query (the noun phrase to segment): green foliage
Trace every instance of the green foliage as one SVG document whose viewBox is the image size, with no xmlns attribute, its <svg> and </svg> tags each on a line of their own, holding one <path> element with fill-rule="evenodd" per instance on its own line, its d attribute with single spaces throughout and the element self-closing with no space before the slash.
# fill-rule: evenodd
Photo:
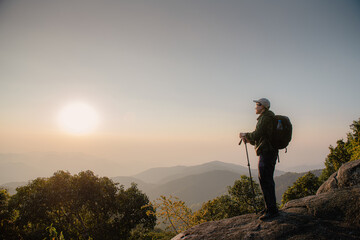
<svg viewBox="0 0 360 240">
<path fill-rule="evenodd" d="M 322 173 L 320 177 L 320 181 L 326 181 L 330 176 L 332 174 L 338 170 L 341 166 L 343 164 L 347 162 L 355 160 L 360 159 L 360 117 L 358 121 L 353 121 L 353 124 L 349 126 L 352 131 L 347 134 L 347 140 L 345 141 L 342 139 L 337 141 L 337 145 L 335 147 L 331 146 L 329 148 L 331 153 L 327 157 L 325 161 L 325 168 Z"/>
<path fill-rule="evenodd" d="M 176 234 L 172 232 L 166 231 L 164 231 L 158 228 L 156 228 L 153 230 L 144 229 L 142 225 L 138 225 L 135 229 L 133 229 L 131 233 L 131 238 L 130 236 L 129 240 L 169 240 L 173 238 Z"/>
<path fill-rule="evenodd" d="M 356 144 L 358 145 L 352 146 L 352 152 L 351 161 L 355 160 L 360 159 L 360 143 Z"/>
<path fill-rule="evenodd" d="M 218 197 L 203 204 L 201 209 L 200 209 L 194 213 L 194 218 L 195 222 L 202 223 L 200 222 L 214 221 L 232 217 L 237 216 L 242 214 L 238 203 L 232 198 L 228 195 L 223 195 L 219 197 Z"/>
<path fill-rule="evenodd" d="M 7 191 L 6 189 L 0 189 L 0 226 L 3 226 L 4 222 L 8 221 L 10 216 L 9 217 L 8 206 L 8 202 L 10 198 L 10 196 Z"/>
<path fill-rule="evenodd" d="M 264 208 L 264 203 L 263 196 L 260 189 L 259 184 L 254 181 L 249 177 L 242 175 L 240 179 L 240 180 L 235 181 L 234 185 L 232 187 L 228 187 L 228 192 L 232 199 L 236 202 L 240 209 L 241 214 L 251 213 L 255 212 Z M 253 184 L 254 192 L 253 192 L 251 184 L 251 180 L 252 180 Z"/>
<path fill-rule="evenodd" d="M 337 146 L 335 147 L 331 146 L 329 147 L 330 151 L 325 161 L 325 167 L 320 177 L 321 181 L 326 181 L 330 176 L 332 174 L 338 170 L 342 164 L 347 162 L 351 160 L 351 155 L 348 150 L 349 145 L 349 141 L 345 142 L 342 139 L 337 141 Z"/>
<path fill-rule="evenodd" d="M 14 222 L 15 216 L 16 218 L 16 213 L 9 208 L 9 204 L 10 196 L 7 191 L 6 189 L 0 189 L 0 239 L 18 239 L 18 235 L 15 228 Z"/>
<path fill-rule="evenodd" d="M 307 196 L 316 194 L 317 189 L 319 188 L 321 183 L 318 178 L 313 173 L 309 172 L 308 173 L 301 177 L 297 179 L 293 186 L 289 187 L 283 195 L 282 200 L 281 199 L 282 206 L 290 200 L 302 198 Z"/>
<path fill-rule="evenodd" d="M 193 226 L 194 224 L 193 219 L 193 215 L 191 209 L 187 207 L 185 203 L 178 198 L 173 196 L 168 197 L 164 196 L 160 196 L 158 199 L 148 206 L 152 206 L 157 211 L 148 211 L 148 215 L 155 215 L 161 220 L 163 224 L 165 224 L 167 229 L 175 233 L 179 233 Z"/>
<path fill-rule="evenodd" d="M 353 123 L 350 127 L 352 131 L 352 133 L 348 133 L 347 136 L 349 143 L 349 151 L 351 154 L 351 161 L 355 160 L 360 159 L 360 119 L 359 117 L 359 121 L 353 121 Z"/>
<path fill-rule="evenodd" d="M 49 239 L 52 240 L 65 240 L 64 235 L 63 237 L 62 231 L 59 235 L 57 232 L 55 227 L 53 227 L 52 223 L 50 226 L 45 229 L 49 232 Z"/>
<path fill-rule="evenodd" d="M 218 197 L 203 204 L 201 209 L 192 214 L 191 209 L 186 206 L 184 202 L 175 197 L 171 196 L 169 198 L 162 196 L 148 206 L 153 207 L 157 211 L 148 211 L 148 215 L 155 215 L 162 220 L 162 223 L 166 225 L 167 229 L 171 231 L 175 234 L 183 231 L 195 225 L 209 221 L 213 221 L 236 216 L 248 213 L 251 213 L 264 207 L 264 201 L 258 184 L 253 181 L 253 185 L 255 192 L 255 196 L 254 196 L 251 185 L 251 179 L 243 174 L 239 180 L 235 181 L 233 186 L 228 188 L 229 195 L 225 195 Z M 141 235 L 138 230 L 134 235 L 141 239 L 139 236 L 148 236 L 146 232 Z"/>
<path fill-rule="evenodd" d="M 21 237 L 25 239 L 43 239 L 48 236 L 49 226 L 61 233 L 65 239 L 127 239 L 130 235 L 130 231 L 139 224 L 143 224 L 147 228 L 153 229 L 156 219 L 154 216 L 147 216 L 146 211 L 151 210 L 151 205 L 144 209 L 143 206 L 149 203 L 147 196 L 140 192 L 135 184 L 126 190 L 121 186 L 119 187 L 109 179 L 105 177 L 100 178 L 94 175 L 92 171 L 81 172 L 77 175 L 72 176 L 69 172 L 59 171 L 49 178 L 40 178 L 36 179 L 25 186 L 17 188 L 17 193 L 10 199 L 9 206 L 18 212 L 19 216 L 16 220 L 15 223 L 20 230 Z"/>
<path fill-rule="evenodd" d="M 251 185 L 251 180 L 248 176 L 242 175 L 240 179 L 235 181 L 233 186 L 228 188 L 228 195 L 223 195 L 207 202 L 202 205 L 202 208 L 195 212 L 193 216 L 195 223 L 199 223 L 209 221 L 214 221 L 226 218 L 228 218 L 248 213 L 252 213 L 256 210 L 262 209 L 264 205 L 263 197 L 258 184 L 253 181 L 253 185 L 255 194 L 254 196 Z"/>
</svg>

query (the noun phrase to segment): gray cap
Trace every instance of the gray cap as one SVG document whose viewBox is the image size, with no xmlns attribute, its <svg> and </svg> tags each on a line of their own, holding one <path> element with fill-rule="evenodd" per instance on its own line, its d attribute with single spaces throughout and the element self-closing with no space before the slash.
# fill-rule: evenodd
<svg viewBox="0 0 360 240">
<path fill-rule="evenodd" d="M 269 100 L 265 98 L 262 98 L 258 100 L 254 100 L 254 102 L 259 103 L 265 107 L 265 108 L 269 109 L 270 107 L 270 102 Z"/>
</svg>

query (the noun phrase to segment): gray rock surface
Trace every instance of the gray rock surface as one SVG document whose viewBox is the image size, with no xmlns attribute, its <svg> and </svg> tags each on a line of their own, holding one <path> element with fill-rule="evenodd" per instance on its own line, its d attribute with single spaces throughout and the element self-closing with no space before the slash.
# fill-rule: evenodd
<svg viewBox="0 0 360 240">
<path fill-rule="evenodd" d="M 321 185 L 317 192 L 317 195 L 326 192 L 331 191 L 335 191 L 333 190 L 338 189 L 345 188 L 355 186 L 360 184 L 360 159 L 358 160 L 349 162 L 341 166 L 337 172 L 331 175 L 327 181 Z"/>
<path fill-rule="evenodd" d="M 265 221 L 259 221 L 259 215 L 253 214 L 249 214 L 223 220 L 203 223 L 175 236 L 172 240 L 234 240 L 242 239 L 246 240 L 269 239 L 287 239 L 291 240 L 310 239 L 318 240 L 327 239 L 360 239 L 360 159 L 343 165 L 336 174 L 332 175 L 319 189 L 318 194 L 300 199 L 289 201 L 281 210 L 279 216 L 271 220 Z"/>
</svg>

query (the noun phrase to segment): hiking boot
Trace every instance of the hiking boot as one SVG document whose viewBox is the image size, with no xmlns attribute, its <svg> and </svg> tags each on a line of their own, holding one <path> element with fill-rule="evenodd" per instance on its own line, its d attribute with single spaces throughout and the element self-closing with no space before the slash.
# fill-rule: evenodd
<svg viewBox="0 0 360 240">
<path fill-rule="evenodd" d="M 260 220 L 264 221 L 265 220 L 269 220 L 274 218 L 278 216 L 279 216 L 279 212 L 277 211 L 275 212 L 267 212 L 260 217 Z"/>
</svg>

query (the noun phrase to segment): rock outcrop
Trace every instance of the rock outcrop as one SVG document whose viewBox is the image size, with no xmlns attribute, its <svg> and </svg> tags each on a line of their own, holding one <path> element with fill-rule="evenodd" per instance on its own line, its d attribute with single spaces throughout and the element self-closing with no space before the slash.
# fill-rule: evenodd
<svg viewBox="0 0 360 240">
<path fill-rule="evenodd" d="M 341 189 L 350 187 L 360 185 L 360 165 L 359 163 L 360 159 L 358 160 L 349 162 L 341 166 L 338 171 L 331 175 L 327 181 L 323 184 L 320 187 L 317 192 L 317 195 L 327 192 L 331 192 L 337 189 Z"/>
<path fill-rule="evenodd" d="M 273 239 L 289 239 L 293 240 L 308 239 L 320 240 L 323 239 L 360 239 L 360 159 L 345 164 L 324 183 L 319 189 L 316 195 L 310 196 L 300 199 L 290 201 L 282 208 L 278 217 L 268 221 L 260 221 L 257 214 L 249 214 L 223 220 L 203 223 L 175 236 L 172 240 L 206 240 Z"/>
</svg>

